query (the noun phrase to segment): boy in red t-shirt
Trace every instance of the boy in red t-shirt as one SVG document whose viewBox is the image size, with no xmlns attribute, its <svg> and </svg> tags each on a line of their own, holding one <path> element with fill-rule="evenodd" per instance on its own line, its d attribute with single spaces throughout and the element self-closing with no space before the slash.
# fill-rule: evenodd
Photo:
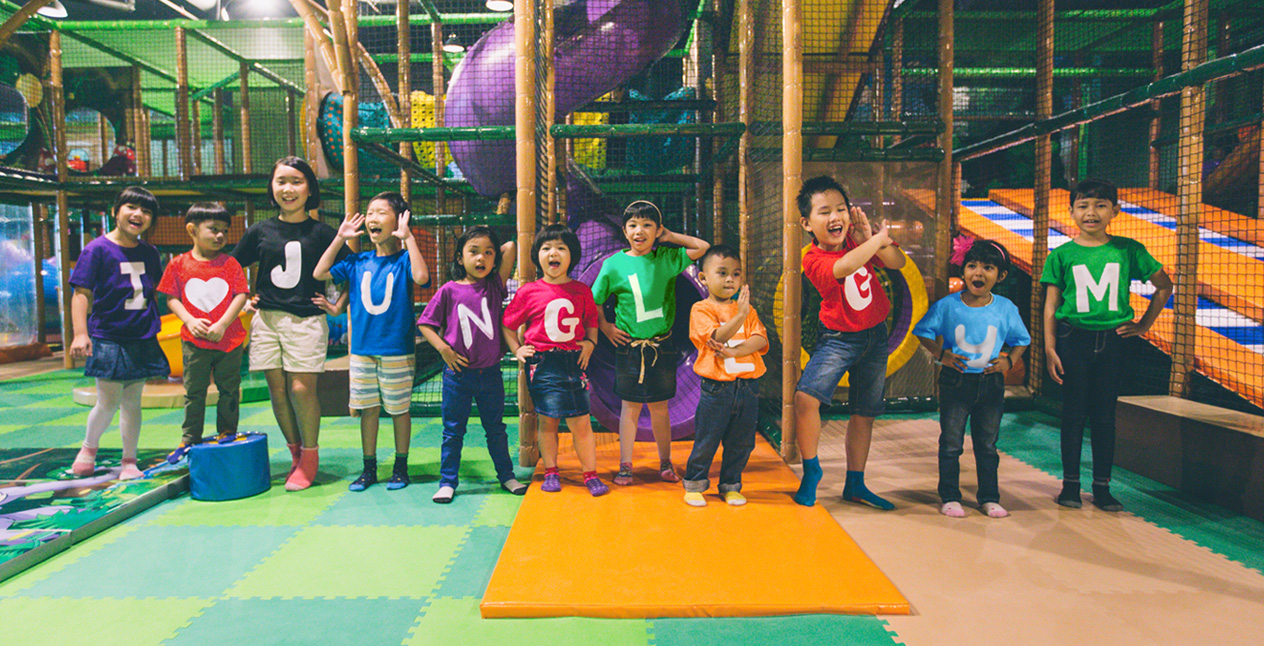
<svg viewBox="0 0 1264 646">
<path fill-rule="evenodd" d="M 247 299 L 249 287 L 241 266 L 231 255 L 221 253 L 231 222 L 230 214 L 221 206 L 213 203 L 194 203 L 185 214 L 186 230 L 194 242 L 191 251 L 171 259 L 156 290 L 167 296 L 167 306 L 184 324 L 181 333 L 184 370 L 185 400 L 185 417 L 181 442 L 166 458 L 173 465 L 185 456 L 190 447 L 202 441 L 207 389 L 212 377 L 219 392 L 217 407 L 217 430 L 221 442 L 236 435 L 239 417 L 242 347 L 247 334 L 238 317 Z"/>
<path fill-rule="evenodd" d="M 795 405 L 798 444 L 803 458 L 803 478 L 793 500 L 805 506 L 815 505 L 816 489 L 822 475 L 817 452 L 821 424 L 820 405 L 830 402 L 843 373 L 850 373 L 850 414 L 846 439 L 848 470 L 843 499 L 885 510 L 894 509 L 891 503 L 869 491 L 863 481 L 875 417 L 883 412 L 888 333 L 885 324 L 891 305 L 876 275 L 877 267 L 900 269 L 907 259 L 889 238 L 885 220 L 874 231 L 861 208 L 851 206 L 842 186 L 826 175 L 806 180 L 796 199 L 803 229 L 813 234 L 813 244 L 803 259 L 804 273 L 823 297 L 820 313 L 821 333 L 796 388 Z"/>
</svg>

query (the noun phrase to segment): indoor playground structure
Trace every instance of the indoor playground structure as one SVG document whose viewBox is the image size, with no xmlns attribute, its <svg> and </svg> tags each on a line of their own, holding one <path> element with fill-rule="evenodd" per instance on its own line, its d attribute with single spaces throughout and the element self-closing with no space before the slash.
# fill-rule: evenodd
<svg viewBox="0 0 1264 646">
<path fill-rule="evenodd" d="M 930 304 L 962 288 L 948 261 L 956 235 L 995 240 L 1012 252 L 1014 268 L 996 290 L 1017 304 L 1033 339 L 1029 352 L 1004 375 L 1013 407 L 1059 414 L 1060 388 L 1046 373 L 1040 275 L 1049 251 L 1076 236 L 1068 189 L 1085 178 L 1105 178 L 1119 185 L 1121 211 L 1110 232 L 1141 241 L 1175 281 L 1175 294 L 1149 332 L 1123 342 L 1130 362 L 1118 419 L 1120 465 L 1193 498 L 1264 522 L 1264 343 L 1264 15 L 1256 0 L 1017 0 L 518 0 L 497 11 L 481 0 L 289 0 L 285 17 L 75 20 L 37 14 L 56 0 L 0 1 L 0 363 L 49 355 L 69 337 L 69 276 L 84 244 L 109 230 L 109 205 L 124 186 L 145 186 L 161 200 L 162 212 L 147 235 L 167 259 L 190 246 L 180 215 L 193 201 L 221 201 L 234 215 L 229 241 L 274 212 L 267 191 L 274 160 L 298 154 L 317 168 L 323 202 L 311 215 L 334 226 L 380 191 L 398 190 L 412 206 L 412 224 L 434 280 L 414 293 L 418 313 L 447 277 L 455 240 L 466 227 L 485 224 L 518 245 L 517 269 L 509 291 L 537 276 L 530 252 L 538 228 L 564 222 L 583 243 L 571 276 L 591 285 L 606 258 L 626 248 L 620 214 L 635 199 L 660 205 L 666 228 L 738 248 L 753 307 L 768 328 L 767 374 L 760 380 L 760 443 L 752 460 L 746 517 L 707 520 L 712 536 L 739 537 L 725 550 L 693 560 L 695 518 L 683 516 L 646 529 L 648 516 L 678 516 L 676 488 L 646 487 L 578 520 L 582 487 L 551 498 L 527 494 L 477 610 L 490 617 L 747 617 L 800 614 L 917 615 L 919 606 L 902 575 L 820 509 L 774 504 L 796 481 L 795 387 L 816 342 L 821 298 L 801 273 L 809 242 L 794 199 L 804 179 L 831 174 L 875 223 L 884 220 L 909 263 L 875 276 L 891 300 L 886 391 L 888 411 L 935 418 L 938 366 L 910 333 Z M 691 439 L 701 386 L 688 337 L 688 311 L 707 294 L 692 267 L 676 279 L 677 396 L 670 404 L 673 440 Z M 501 365 L 524 469 L 538 463 L 537 416 L 518 365 L 507 356 Z M 593 418 L 605 431 L 617 430 L 620 400 L 614 393 L 614 347 L 603 335 L 587 370 Z M 426 343 L 418 343 L 412 413 L 418 419 L 438 417 L 443 361 Z M 27 522 L 50 523 L 46 505 L 0 515 L 0 556 Z M 751 588 L 749 571 L 731 566 L 738 553 L 764 572 L 809 578 L 764 576 L 762 588 L 726 596 L 715 591 Z M 180 378 L 179 321 L 168 317 L 163 328 L 174 380 Z M 648 578 L 593 600 L 593 576 Z M 1135 281 L 1128 287 L 1134 310 L 1144 312 L 1155 286 Z M 850 385 L 844 376 L 825 416 L 843 416 Z M 541 544 L 573 547 L 567 564 L 546 563 Z M 665 554 L 632 575 L 624 558 L 644 553 Z M 718 581 L 711 589 L 660 586 L 668 578 Z M 583 533 L 609 532 L 619 540 L 571 543 Z M 640 420 L 638 440 L 652 441 L 648 407 Z M 614 439 L 601 440 L 598 456 L 610 463 Z M 55 537 L 44 525 L 31 547 Z"/>
</svg>

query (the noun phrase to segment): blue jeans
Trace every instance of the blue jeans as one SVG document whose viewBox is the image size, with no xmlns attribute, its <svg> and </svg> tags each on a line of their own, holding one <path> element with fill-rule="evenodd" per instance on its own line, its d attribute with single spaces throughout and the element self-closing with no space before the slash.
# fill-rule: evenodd
<svg viewBox="0 0 1264 646">
<path fill-rule="evenodd" d="M 888 355 L 888 333 L 883 322 L 871 328 L 857 332 L 841 332 L 823 328 L 797 386 L 797 390 L 804 392 L 824 404 L 830 403 L 844 373 L 850 373 L 849 404 L 850 414 L 865 417 L 877 417 L 885 411 L 884 389 Z"/>
<path fill-rule="evenodd" d="M 741 490 L 741 476 L 755 444 L 755 434 L 758 417 L 758 393 L 753 379 L 737 379 L 733 381 L 718 381 L 702 377 L 700 396 L 695 418 L 695 436 L 693 448 L 687 462 L 683 484 L 687 492 L 703 492 L 709 488 L 708 473 L 718 448 L 722 443 L 724 448 L 721 465 L 718 489 L 721 493 Z"/>
<path fill-rule="evenodd" d="M 503 420 L 504 408 L 504 388 L 500 366 L 479 369 L 467 368 L 457 373 L 446 367 L 443 373 L 441 411 L 444 429 L 441 449 L 440 484 L 456 488 L 459 483 L 458 475 L 463 444 L 472 403 L 477 402 L 481 422 L 485 431 L 488 450 L 500 482 L 504 482 L 515 477 L 508 449 L 506 427 Z"/>
<path fill-rule="evenodd" d="M 941 371 L 939 379 L 941 432 L 938 452 L 939 482 L 938 489 L 942 503 L 961 501 L 959 459 L 962 454 L 966 421 L 969 419 L 978 479 L 977 501 L 981 504 L 989 502 L 999 503 L 998 477 L 997 473 L 999 461 L 996 445 L 1004 404 L 1004 374 L 961 373 L 946 368 Z"/>
</svg>

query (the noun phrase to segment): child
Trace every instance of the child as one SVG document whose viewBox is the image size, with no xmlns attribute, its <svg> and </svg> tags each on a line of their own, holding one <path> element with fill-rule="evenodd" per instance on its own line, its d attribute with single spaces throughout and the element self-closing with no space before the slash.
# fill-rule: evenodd
<svg viewBox="0 0 1264 646">
<path fill-rule="evenodd" d="M 377 482 L 376 448 L 380 413 L 384 410 L 393 420 L 395 457 L 392 474 L 386 485 L 387 490 L 401 489 L 409 484 L 407 466 L 411 428 L 410 409 L 415 357 L 415 334 L 412 322 L 412 284 L 423 285 L 429 281 L 428 269 L 409 226 L 410 214 L 407 203 L 399 193 L 383 192 L 371 198 L 364 216 L 348 214 L 314 270 L 314 279 L 350 283 L 349 309 L 350 327 L 350 408 L 359 414 L 365 471 L 348 486 L 351 491 L 363 491 Z M 336 264 L 335 259 L 347 240 L 359 238 L 362 224 L 367 230 L 373 249 L 348 256 Z"/>
<path fill-rule="evenodd" d="M 589 287 L 567 276 L 582 253 L 578 236 L 563 224 L 546 226 L 536 235 L 531 256 L 542 279 L 523 285 L 505 311 L 503 333 L 509 348 L 529 369 L 528 388 L 541 422 L 539 440 L 545 471 L 542 492 L 557 492 L 562 489 L 557 465 L 559 420 L 565 417 L 580 461 L 585 485 L 592 496 L 602 496 L 610 490 L 596 475 L 595 441 L 589 418 L 589 396 L 584 372 L 597 342 L 597 310 Z M 518 327 L 527 325 L 523 343 L 519 342 Z"/>
<path fill-rule="evenodd" d="M 660 477 L 667 482 L 680 482 L 671 462 L 671 439 L 668 401 L 675 396 L 677 353 L 669 342 L 675 314 L 675 278 L 710 247 L 708 243 L 694 237 L 672 232 L 662 225 L 662 216 L 658 207 L 648 201 L 637 201 L 626 207 L 623 216 L 623 232 L 631 248 L 606 258 L 592 287 L 595 302 L 601 305 L 612 295 L 617 297 L 616 319 L 613 324 L 606 319 L 603 307 L 599 309 L 599 327 L 615 346 L 615 393 L 622 400 L 619 428 L 621 462 L 614 484 L 632 485 L 632 454 L 642 405 L 648 405 L 653 433 L 658 448 Z M 677 244 L 682 248 L 655 248 L 655 242 Z"/>
<path fill-rule="evenodd" d="M 813 234 L 813 244 L 803 259 L 803 272 L 823 298 L 819 316 L 822 329 L 810 359 L 798 383 L 795 398 L 798 443 L 803 459 L 803 477 L 794 501 L 806 506 L 815 505 L 816 489 L 822 475 L 817 452 L 821 424 L 820 405 L 830 402 L 844 372 L 850 372 L 850 413 L 846 438 L 848 472 L 843 499 L 887 511 L 895 506 L 868 490 L 863 480 L 868 456 L 874 419 L 885 410 L 884 393 L 888 337 L 885 323 L 891 305 L 876 275 L 877 267 L 899 269 L 905 264 L 905 257 L 888 235 L 885 221 L 874 231 L 862 209 L 851 206 L 842 186 L 828 176 L 819 176 L 805 181 L 797 197 L 803 229 Z"/>
<path fill-rule="evenodd" d="M 155 247 L 139 238 L 149 228 L 158 209 L 158 201 L 148 190 L 129 186 L 116 198 L 112 211 L 116 226 L 111 231 L 86 244 L 68 281 L 74 289 L 71 305 L 74 336 L 69 350 L 73 358 L 87 357 L 85 376 L 96 378 L 97 400 L 88 416 L 84 442 L 72 465 L 74 476 L 86 477 L 93 474 L 100 438 L 118 410 L 123 447 L 120 480 L 143 477 L 136 460 L 141 418 L 141 399 L 145 379 L 169 375 L 170 367 L 156 339 L 161 324 L 154 301 L 155 288 L 161 275 L 160 259 Z"/>
<path fill-rule="evenodd" d="M 1158 262 L 1137 240 L 1107 234 L 1108 223 L 1120 212 L 1116 187 L 1111 182 L 1090 179 L 1079 183 L 1071 193 L 1070 214 L 1080 232 L 1076 237 L 1049 253 L 1040 280 L 1048 286 L 1043 313 L 1045 347 L 1048 371 L 1054 381 L 1063 385 L 1061 449 L 1064 472 L 1063 488 L 1055 501 L 1061 506 L 1080 508 L 1080 459 L 1085 418 L 1090 421 L 1093 464 L 1093 504 L 1105 511 L 1122 511 L 1122 504 L 1110 494 L 1109 487 L 1115 444 L 1115 409 L 1121 375 L 1121 338 L 1140 335 L 1150 329 L 1172 292 L 1173 284 Z M 1134 323 L 1128 280 L 1150 280 L 1156 289 L 1142 318 Z"/>
<path fill-rule="evenodd" d="M 477 402 L 489 452 L 502 488 L 515 495 L 524 495 L 528 486 L 516 480 L 508 450 L 506 426 L 503 420 L 504 389 L 500 365 L 503 304 L 507 294 L 505 281 L 512 275 L 516 245 L 511 241 L 501 245 L 494 231 L 484 226 L 475 226 L 465 231 L 458 239 L 449 273 L 452 280 L 441 287 L 427 305 L 418 321 L 422 335 L 441 355 L 447 366 L 444 371 L 441 411 L 444 428 L 441 450 L 440 485 L 432 500 L 443 505 L 452 501 L 459 482 L 458 474 L 464 437 L 472 402 Z"/>
<path fill-rule="evenodd" d="M 284 487 L 290 492 L 309 488 L 316 477 L 319 460 L 320 405 L 316 388 L 319 373 L 323 372 L 329 334 L 325 314 L 337 311 L 323 297 L 323 284 L 312 276 L 321 254 L 337 235 L 332 227 L 308 216 L 308 211 L 319 207 L 320 191 L 316 176 L 308 162 L 296 157 L 284 157 L 275 164 L 269 186 L 269 200 L 281 210 L 278 216 L 249 226 L 232 253 L 244 268 L 257 263 L 254 289 L 258 296 L 257 313 L 252 320 L 249 365 L 251 371 L 263 371 L 267 382 L 272 408 L 292 456 L 292 465 Z"/>
<path fill-rule="evenodd" d="M 1012 367 L 1031 342 L 1018 309 L 1010 300 L 992 293 L 993 286 L 1006 278 L 1010 264 L 1008 251 L 997 242 L 962 238 L 950 264 L 962 266 L 965 290 L 936 301 L 912 332 L 944 368 L 939 375 L 939 387 L 941 431 L 938 454 L 941 513 L 950 517 L 965 517 L 959 486 L 959 458 L 962 452 L 966 421 L 969 417 L 978 477 L 978 501 L 983 512 L 993 518 L 1004 518 L 1009 514 L 999 503 L 997 472 L 999 460 L 996 446 L 1004 404 L 1004 373 Z M 1003 345 L 1012 348 L 1008 355 L 1000 354 Z"/>
<path fill-rule="evenodd" d="M 247 300 L 249 288 L 244 272 L 235 258 L 222 252 L 231 222 L 230 214 L 219 204 L 204 202 L 193 204 L 185 214 L 186 231 L 194 241 L 191 250 L 170 260 L 157 290 L 166 296 L 168 309 L 184 322 L 181 332 L 185 391 L 185 417 L 181 442 L 167 457 L 168 463 L 177 464 L 192 446 L 202 442 L 207 390 L 212 378 L 219 393 L 216 425 L 220 442 L 228 440 L 236 434 L 239 418 L 242 346 L 247 334 L 238 317 Z"/>
<path fill-rule="evenodd" d="M 695 440 L 686 468 L 684 480 L 685 502 L 693 506 L 706 506 L 703 494 L 709 487 L 708 474 L 717 449 L 722 442 L 724 446 L 718 489 L 728 505 L 743 505 L 747 501 L 741 494 L 741 474 L 754 447 L 758 410 L 756 380 L 766 372 L 761 356 L 768 348 L 767 332 L 750 304 L 749 286 L 744 285 L 739 253 L 730 246 L 718 245 L 709 248 L 700 261 L 700 278 L 710 295 L 693 305 L 690 318 L 690 339 L 699 351 L 693 370 L 703 378 L 695 422 Z"/>
</svg>

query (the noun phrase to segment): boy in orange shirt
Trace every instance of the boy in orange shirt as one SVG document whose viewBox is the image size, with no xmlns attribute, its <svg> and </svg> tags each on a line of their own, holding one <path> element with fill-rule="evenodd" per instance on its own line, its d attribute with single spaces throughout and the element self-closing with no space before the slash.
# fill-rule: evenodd
<svg viewBox="0 0 1264 646">
<path fill-rule="evenodd" d="M 750 305 L 749 287 L 743 284 L 739 253 L 731 247 L 715 244 L 701 257 L 699 277 L 710 295 L 692 306 L 689 337 L 699 351 L 693 370 L 702 377 L 701 392 L 695 419 L 695 441 L 684 473 L 685 502 L 692 506 L 706 506 L 703 494 L 709 487 L 708 475 L 715 453 L 722 442 L 724 448 L 718 486 L 719 492 L 729 505 L 743 505 L 747 501 L 741 494 L 741 474 L 754 447 L 758 410 L 758 396 L 756 381 L 766 371 L 761 357 L 768 349 L 767 331 Z"/>
</svg>

